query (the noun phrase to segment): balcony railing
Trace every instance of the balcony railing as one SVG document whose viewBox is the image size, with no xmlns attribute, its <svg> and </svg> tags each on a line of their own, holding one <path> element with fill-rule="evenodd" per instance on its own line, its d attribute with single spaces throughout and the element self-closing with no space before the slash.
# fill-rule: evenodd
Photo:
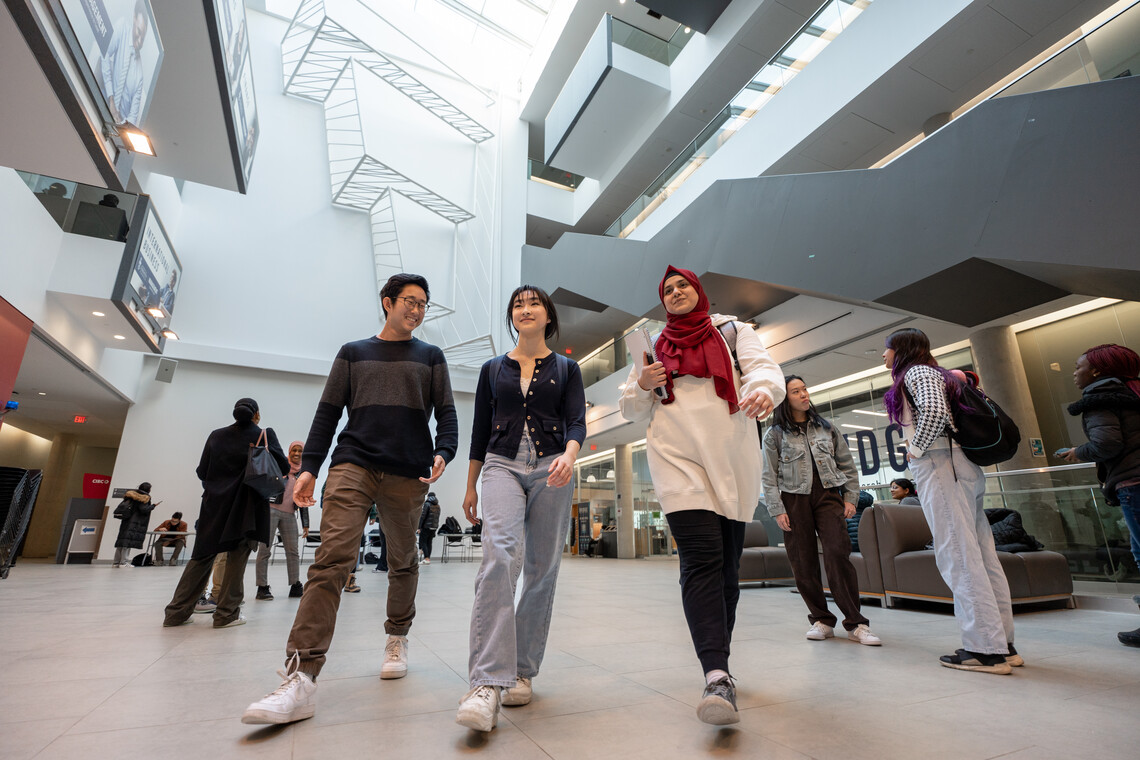
<svg viewBox="0 0 1140 760">
<path fill-rule="evenodd" d="M 105 188 L 49 176 L 21 171 L 17 173 L 61 228 L 66 232 L 122 242 L 126 241 L 129 228 L 128 220 L 132 218 L 138 196 L 131 193 L 112 191 Z"/>
</svg>

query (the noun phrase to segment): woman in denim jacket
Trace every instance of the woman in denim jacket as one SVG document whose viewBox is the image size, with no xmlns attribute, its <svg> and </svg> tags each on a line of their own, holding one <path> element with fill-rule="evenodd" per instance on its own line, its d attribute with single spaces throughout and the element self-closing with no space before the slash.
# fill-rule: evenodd
<svg viewBox="0 0 1140 760">
<path fill-rule="evenodd" d="M 870 631 L 867 618 L 862 615 L 856 571 L 850 560 L 851 546 L 845 520 L 855 514 L 859 493 L 859 480 L 849 447 L 833 425 L 821 417 L 811 403 L 803 378 L 791 375 L 786 377 L 786 398 L 773 414 L 773 423 L 763 438 L 764 464 L 762 483 L 768 511 L 784 532 L 784 543 L 799 592 L 808 607 L 811 627 L 805 635 L 808 640 L 821 641 L 832 637 L 837 618 L 828 608 L 823 588 L 816 547 L 817 534 L 823 550 L 824 564 L 834 598 L 843 613 L 848 639 L 870 646 L 881 645 L 881 640 Z"/>
<path fill-rule="evenodd" d="M 537 674 L 545 650 L 558 571 L 570 515 L 573 466 L 586 433 L 584 387 L 578 364 L 549 350 L 545 341 L 559 332 L 555 305 L 544 291 L 531 285 L 517 288 L 508 300 L 507 325 L 519 337 L 516 348 L 483 364 L 476 392 L 467 488 L 463 506 L 468 522 L 479 524 L 477 484 L 482 477 L 482 561 L 476 580 L 471 622 L 469 665 L 470 690 L 461 700 L 456 719 L 460 725 L 486 733 L 495 727 L 501 705 L 527 705 L 532 698 L 531 681 Z M 520 570 L 524 575 L 524 584 L 516 610 L 515 590 Z"/>
</svg>

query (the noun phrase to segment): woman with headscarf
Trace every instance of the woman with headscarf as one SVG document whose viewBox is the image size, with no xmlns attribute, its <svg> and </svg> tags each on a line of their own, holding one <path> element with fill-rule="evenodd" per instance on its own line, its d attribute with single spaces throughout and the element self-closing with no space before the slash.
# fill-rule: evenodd
<svg viewBox="0 0 1140 760">
<path fill-rule="evenodd" d="M 146 535 L 150 515 L 155 505 L 150 497 L 151 486 L 150 482 L 144 482 L 136 489 L 128 490 L 123 500 L 116 509 L 113 516 L 121 520 L 115 544 L 116 549 L 112 565 L 114 569 L 127 563 L 127 556 L 131 549 L 141 549 Z"/>
<path fill-rule="evenodd" d="M 307 536 L 309 527 L 308 508 L 295 506 L 293 498 L 293 487 L 300 469 L 304 442 L 293 440 L 288 449 L 289 472 L 285 480 L 285 490 L 280 499 L 269 503 L 269 542 L 259 544 L 256 565 L 257 600 L 273 600 L 273 596 L 268 583 L 268 569 L 273 540 L 280 536 L 286 560 L 288 582 L 290 586 L 289 597 L 298 598 L 302 597 L 303 587 L 299 577 L 299 539 Z M 300 514 L 302 532 L 299 538 L 296 513 Z"/>
<path fill-rule="evenodd" d="M 1126 347 L 1113 344 L 1102 344 L 1089 349 L 1078 358 L 1073 376 L 1075 384 L 1082 390 L 1082 398 L 1068 407 L 1070 415 L 1079 416 L 1089 442 L 1057 453 L 1068 462 L 1095 462 L 1107 504 L 1121 507 L 1125 521 L 1131 535 L 1131 551 L 1140 568 L 1140 378 L 1140 355 Z M 1140 647 L 1140 629 L 1118 633 L 1118 640 L 1127 646 Z"/>
<path fill-rule="evenodd" d="M 258 542 L 267 542 L 269 537 L 269 501 L 243 482 L 250 448 L 258 443 L 262 433 L 258 403 L 249 397 L 237 400 L 232 413 L 235 421 L 232 425 L 214 430 L 208 437 L 196 473 L 204 489 L 192 559 L 187 563 L 171 601 L 166 607 L 164 627 L 179 626 L 189 621 L 208 581 L 216 554 L 227 553 L 225 571 L 213 616 L 214 628 L 225 628 L 245 624 L 245 619 L 239 611 L 244 591 L 243 581 L 249 554 Z M 265 444 L 282 473 L 289 471 L 289 463 L 273 430 L 268 427 L 265 431 Z"/>
<path fill-rule="evenodd" d="M 669 266 L 659 286 L 659 295 L 667 313 L 667 325 L 655 342 L 656 361 L 649 357 L 640 373 L 636 365 L 631 370 L 620 400 L 621 415 L 630 420 L 649 418 L 647 441 L 648 462 L 655 492 L 666 517 L 679 554 L 682 603 L 692 640 L 705 675 L 705 689 L 696 713 L 701 721 L 719 726 L 738 722 L 734 684 L 727 664 L 739 593 L 738 574 L 746 524 L 751 521 L 761 493 L 761 446 L 754 418 L 767 416 L 785 395 L 783 374 L 750 327 L 730 316 L 709 313 L 709 301 L 694 272 Z"/>
</svg>

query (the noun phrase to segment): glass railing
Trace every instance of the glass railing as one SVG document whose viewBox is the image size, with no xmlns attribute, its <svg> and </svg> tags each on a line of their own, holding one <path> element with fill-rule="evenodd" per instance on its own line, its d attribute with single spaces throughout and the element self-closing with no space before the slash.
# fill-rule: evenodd
<svg viewBox="0 0 1140 760">
<path fill-rule="evenodd" d="M 549 166 L 534 159 L 528 159 L 528 173 L 529 179 L 551 185 L 563 189 L 573 191 L 578 187 L 584 179 L 584 175 L 579 175 Z"/>
<path fill-rule="evenodd" d="M 122 242 L 126 241 L 129 225 L 138 197 L 131 193 L 111 191 L 105 188 L 29 172 L 17 171 L 19 175 L 56 222 L 66 232 Z"/>
<path fill-rule="evenodd" d="M 663 39 L 611 16 L 611 39 L 613 44 L 623 47 L 668 66 L 672 64 L 687 44 L 692 35 L 691 30 L 686 27 L 679 27 L 669 40 Z"/>
<path fill-rule="evenodd" d="M 830 0 L 823 4 L 807 23 L 798 31 L 688 146 L 679 153 L 679 157 L 634 201 L 604 233 L 611 236 L 626 237 L 752 118 L 870 5 L 873 0 Z"/>
<path fill-rule="evenodd" d="M 1140 0 L 1138 0 L 1082 37 L 1055 54 L 995 94 L 993 98 L 1037 92 L 1140 74 Z"/>
<path fill-rule="evenodd" d="M 1130 549 L 1130 536 L 1120 508 L 1108 505 L 1097 480 L 1095 466 L 1087 463 L 1018 471 L 987 473 L 986 508 L 1008 508 L 1020 513 L 1025 530 L 1048 550 L 1058 552 L 1066 557 L 1074 582 L 1092 582 L 1105 585 L 1105 590 L 1121 593 L 1133 593 L 1140 588 L 1130 584 L 1140 584 L 1140 575 Z"/>
</svg>

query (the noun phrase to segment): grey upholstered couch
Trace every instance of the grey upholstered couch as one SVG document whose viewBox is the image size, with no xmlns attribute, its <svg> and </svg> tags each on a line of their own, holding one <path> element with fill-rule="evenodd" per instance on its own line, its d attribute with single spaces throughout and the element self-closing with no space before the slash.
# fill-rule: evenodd
<svg viewBox="0 0 1140 760">
<path fill-rule="evenodd" d="M 740 562 L 739 579 L 743 583 L 791 582 L 794 578 L 784 547 L 770 546 L 767 532 L 763 523 L 759 521 L 752 521 L 746 527 L 744 546 Z"/>
</svg>

